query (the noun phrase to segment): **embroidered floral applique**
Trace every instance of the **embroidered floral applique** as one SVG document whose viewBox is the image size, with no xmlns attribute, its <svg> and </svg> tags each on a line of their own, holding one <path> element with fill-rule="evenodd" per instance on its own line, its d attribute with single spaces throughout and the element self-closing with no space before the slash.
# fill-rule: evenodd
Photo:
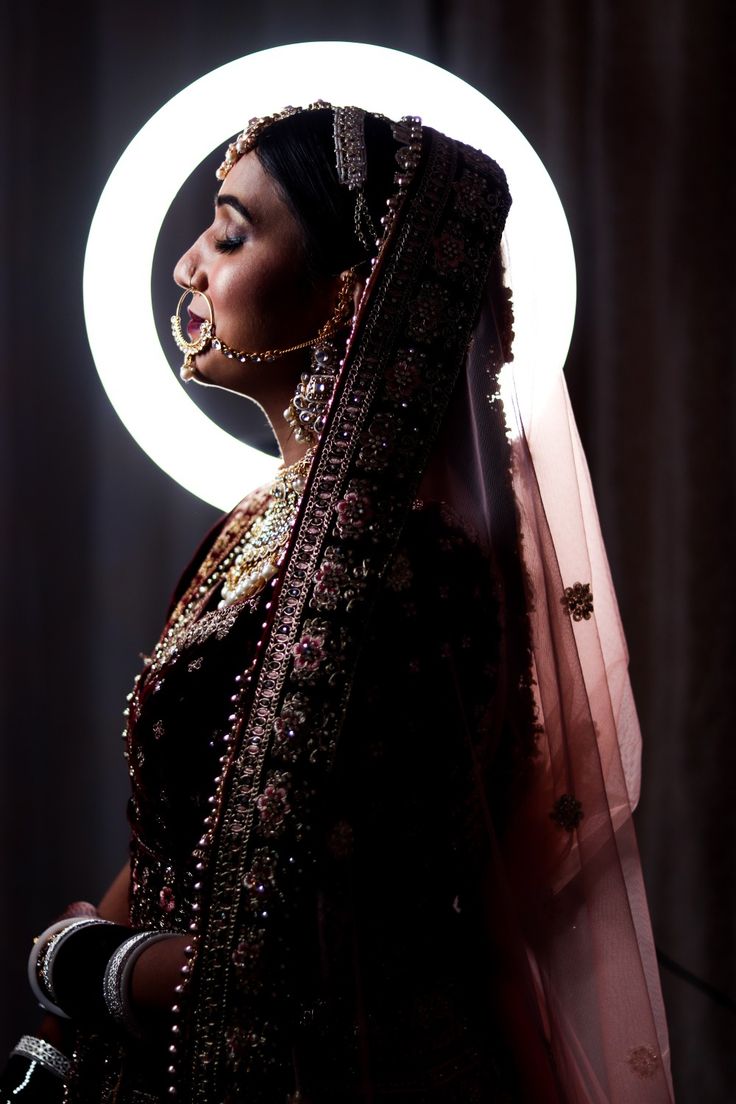
<svg viewBox="0 0 736 1104">
<path fill-rule="evenodd" d="M 279 861 L 277 853 L 269 847 L 260 847 L 254 853 L 250 868 L 243 877 L 243 884 L 247 894 L 247 899 L 249 907 L 254 910 L 270 905 L 273 901 L 282 899 L 277 880 L 277 874 Z"/>
<path fill-rule="evenodd" d="M 422 384 L 425 356 L 412 348 L 399 353 L 395 361 L 390 364 L 386 371 L 385 382 L 386 390 L 392 401 L 405 404 L 411 399 Z"/>
<path fill-rule="evenodd" d="M 290 795 L 291 777 L 288 772 L 273 771 L 268 777 L 262 792 L 256 799 L 256 806 L 260 819 L 260 830 L 262 835 L 269 838 L 279 837 L 285 829 L 288 816 L 291 812 Z"/>
<path fill-rule="evenodd" d="M 565 589 L 561 602 L 566 611 L 574 621 L 589 620 L 593 612 L 593 599 L 590 584 L 578 582 Z"/>
<path fill-rule="evenodd" d="M 635 1074 L 643 1080 L 647 1080 L 655 1076 L 659 1068 L 660 1062 L 658 1053 L 650 1047 L 645 1045 L 641 1045 L 633 1048 L 629 1052 L 627 1058 L 627 1062 Z"/>
<path fill-rule="evenodd" d="M 300 737 L 309 716 L 309 707 L 307 698 L 303 694 L 295 693 L 285 697 L 280 714 L 274 721 L 274 730 L 273 755 L 278 758 L 293 763 L 300 757 L 303 747 Z"/>
<path fill-rule="evenodd" d="M 313 589 L 310 603 L 312 607 L 321 610 L 335 611 L 341 605 L 348 609 L 352 608 L 355 602 L 364 593 L 368 570 L 367 560 L 357 567 L 348 553 L 340 547 L 328 547 L 314 577 Z"/>
<path fill-rule="evenodd" d="M 318 623 L 313 621 L 305 623 L 305 631 L 293 649 L 293 664 L 295 677 L 304 681 L 310 681 L 311 676 L 315 675 L 326 656 L 326 635 L 316 627 Z"/>
<path fill-rule="evenodd" d="M 584 815 L 581 803 L 571 794 L 562 794 L 555 802 L 550 817 L 561 827 L 568 831 L 573 831 L 580 823 Z"/>
<path fill-rule="evenodd" d="M 450 299 L 448 290 L 438 283 L 427 281 L 421 288 L 414 305 L 414 312 L 408 322 L 408 330 L 411 337 L 426 341 L 438 338 L 448 321 Z"/>
<path fill-rule="evenodd" d="M 381 413 L 374 417 L 367 431 L 363 436 L 357 460 L 358 465 L 368 471 L 380 472 L 387 468 L 394 454 L 398 439 L 398 425 L 396 417 L 387 413 Z"/>
<path fill-rule="evenodd" d="M 342 538 L 356 538 L 361 536 L 369 529 L 374 517 L 374 508 L 372 495 L 369 482 L 354 479 L 349 485 L 343 498 L 336 505 L 337 518 L 336 527 L 338 535 Z"/>
<path fill-rule="evenodd" d="M 162 888 L 159 894 L 159 904 L 162 910 L 166 913 L 172 912 L 176 907 L 176 902 L 173 889 L 169 886 L 165 884 Z"/>
</svg>

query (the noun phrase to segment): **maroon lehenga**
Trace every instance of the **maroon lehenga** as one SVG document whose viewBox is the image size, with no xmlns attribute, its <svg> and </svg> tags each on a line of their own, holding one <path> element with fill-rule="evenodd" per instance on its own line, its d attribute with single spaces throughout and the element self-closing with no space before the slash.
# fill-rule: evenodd
<svg viewBox="0 0 736 1104">
<path fill-rule="evenodd" d="M 221 608 L 207 582 L 264 498 L 249 497 L 207 540 L 181 584 L 169 625 L 131 697 L 129 723 L 134 927 L 188 932 L 192 946 L 170 1034 L 138 1043 L 106 1030 L 79 1033 L 69 1101 L 138 1104 L 176 1096 L 192 1104 L 396 1102 L 514 1104 L 667 1104 L 671 1100 L 666 1033 L 631 816 L 636 801 L 638 732 L 626 672 L 626 655 L 585 466 L 561 380 L 546 386 L 549 419 L 507 390 L 501 406 L 496 375 L 511 342 L 497 250 L 510 200 L 502 171 L 488 158 L 425 127 L 420 162 L 403 164 L 400 190 L 346 350 L 345 361 L 280 573 L 259 597 Z M 427 469 L 442 473 L 442 493 L 417 500 Z"/>
</svg>

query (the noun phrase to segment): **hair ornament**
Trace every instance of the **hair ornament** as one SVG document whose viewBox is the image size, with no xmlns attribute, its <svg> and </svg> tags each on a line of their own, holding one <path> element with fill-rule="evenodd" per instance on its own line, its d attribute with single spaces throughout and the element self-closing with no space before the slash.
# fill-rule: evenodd
<svg viewBox="0 0 736 1104">
<path fill-rule="evenodd" d="M 296 107 L 289 105 L 281 110 L 270 115 L 251 118 L 245 129 L 228 147 L 225 154 L 225 158 L 216 172 L 216 177 L 221 181 L 225 179 L 230 170 L 239 159 L 254 148 L 262 131 L 274 124 L 292 116 L 308 111 L 333 107 L 326 101 L 319 100 L 305 107 Z"/>
</svg>

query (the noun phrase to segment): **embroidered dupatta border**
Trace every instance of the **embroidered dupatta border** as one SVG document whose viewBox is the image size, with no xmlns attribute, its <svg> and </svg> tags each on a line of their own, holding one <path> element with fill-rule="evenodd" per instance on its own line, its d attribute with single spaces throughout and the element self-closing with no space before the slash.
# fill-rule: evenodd
<svg viewBox="0 0 736 1104">
<path fill-rule="evenodd" d="M 307 487 L 280 584 L 274 595 L 270 628 L 223 795 L 219 827 L 209 866 L 210 904 L 201 917 L 197 959 L 189 997 L 191 1064 L 182 1070 L 180 1093 L 198 1104 L 210 1104 L 217 1096 L 226 1060 L 224 1050 L 233 981 L 232 958 L 254 831 L 256 800 L 262 789 L 276 720 L 292 683 L 328 704 L 335 737 L 347 707 L 355 665 L 374 596 L 398 540 L 464 358 L 493 253 L 497 247 L 510 202 L 503 173 L 489 158 L 425 127 L 423 157 L 410 190 L 379 254 Z M 363 533 L 341 528 L 339 505 L 352 485 L 362 486 L 370 500 L 373 522 Z M 316 589 L 321 570 L 335 562 L 348 563 L 354 584 L 347 599 L 320 603 Z M 295 659 L 306 628 L 324 642 L 323 657 L 306 676 Z M 402 366 L 414 382 L 401 391 Z M 320 769 L 329 769 L 329 754 Z M 243 825 L 243 806 L 250 810 Z"/>
</svg>

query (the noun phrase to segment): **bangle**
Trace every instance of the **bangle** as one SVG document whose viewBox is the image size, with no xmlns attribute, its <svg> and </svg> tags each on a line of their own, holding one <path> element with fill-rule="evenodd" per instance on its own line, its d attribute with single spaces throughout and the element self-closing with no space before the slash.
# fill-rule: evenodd
<svg viewBox="0 0 736 1104">
<path fill-rule="evenodd" d="M 140 1036 L 141 1030 L 131 1008 L 130 989 L 134 967 L 138 958 L 148 947 L 157 942 L 176 937 L 176 933 L 155 931 L 142 931 L 131 936 L 114 951 L 109 960 L 103 977 L 103 991 L 106 1007 L 112 1019 L 120 1026 L 135 1036 Z"/>
<path fill-rule="evenodd" d="M 23 1035 L 11 1053 L 11 1057 L 15 1055 L 27 1058 L 38 1063 L 62 1080 L 67 1078 L 71 1069 L 71 1064 L 68 1058 L 59 1050 L 44 1040 L 30 1035 Z"/>
<path fill-rule="evenodd" d="M 33 993 L 41 1006 L 47 1011 L 64 1019 L 70 1018 L 56 1002 L 52 976 L 53 963 L 60 947 L 70 934 L 81 927 L 92 925 L 106 925 L 110 922 L 99 919 L 82 918 L 58 921 L 41 933 L 34 942 L 28 961 L 28 980 Z"/>
</svg>

